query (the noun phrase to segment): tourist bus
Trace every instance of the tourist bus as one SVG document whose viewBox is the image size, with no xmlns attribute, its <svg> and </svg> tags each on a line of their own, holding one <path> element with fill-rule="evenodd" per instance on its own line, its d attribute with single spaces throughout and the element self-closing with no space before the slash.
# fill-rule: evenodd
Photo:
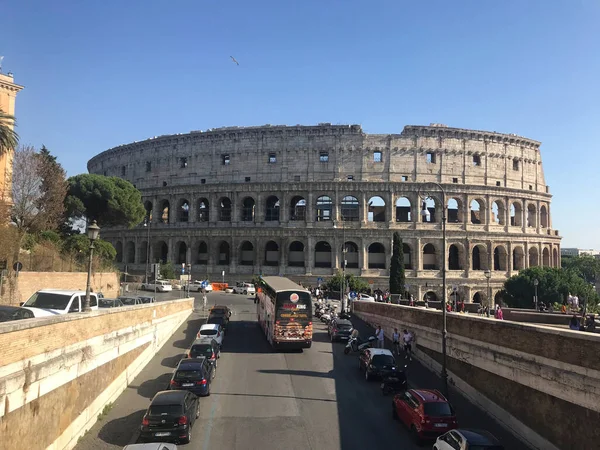
<svg viewBox="0 0 600 450">
<path fill-rule="evenodd" d="M 311 348 L 313 327 L 312 322 L 312 300 L 310 292 L 287 278 L 275 276 L 262 277 L 257 289 L 257 309 L 258 321 L 265 334 L 267 339 L 275 349 L 284 348 Z"/>
</svg>

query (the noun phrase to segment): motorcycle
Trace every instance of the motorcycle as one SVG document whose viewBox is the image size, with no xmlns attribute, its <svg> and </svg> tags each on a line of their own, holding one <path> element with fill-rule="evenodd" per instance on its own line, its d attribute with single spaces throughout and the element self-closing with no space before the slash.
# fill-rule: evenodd
<svg viewBox="0 0 600 450">
<path fill-rule="evenodd" d="M 391 394 L 401 393 L 407 390 L 407 380 L 404 371 L 394 369 L 389 373 L 384 376 L 381 385 L 381 391 L 384 396 Z"/>
<path fill-rule="evenodd" d="M 351 352 L 359 352 L 367 348 L 372 348 L 376 340 L 376 336 L 370 336 L 367 340 L 363 342 L 359 340 L 359 338 L 354 337 L 350 337 L 346 346 L 344 350 L 344 354 L 348 354 Z"/>
</svg>

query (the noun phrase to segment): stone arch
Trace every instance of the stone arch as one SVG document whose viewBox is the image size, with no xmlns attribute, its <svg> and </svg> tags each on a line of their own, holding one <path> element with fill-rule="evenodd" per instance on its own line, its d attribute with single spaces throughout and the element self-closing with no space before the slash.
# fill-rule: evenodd
<svg viewBox="0 0 600 450">
<path fill-rule="evenodd" d="M 542 251 L 542 266 L 546 267 L 550 267 L 551 263 L 550 258 L 550 253 L 548 248 L 546 247 L 544 247 Z"/>
<path fill-rule="evenodd" d="M 378 242 L 376 242 L 369 245 L 368 250 L 368 269 L 386 269 L 386 253 L 384 245 Z"/>
<path fill-rule="evenodd" d="M 341 220 L 346 221 L 359 221 L 359 202 L 356 196 L 348 195 L 343 197 L 340 205 L 341 207 Z"/>
<path fill-rule="evenodd" d="M 242 201 L 241 221 L 246 222 L 253 222 L 255 219 L 256 204 L 254 198 L 250 196 L 246 196 Z"/>
<path fill-rule="evenodd" d="M 553 267 L 557 267 L 556 268 L 560 267 L 558 255 L 559 255 L 558 251 L 555 247 L 552 252 L 553 256 Z"/>
<path fill-rule="evenodd" d="M 188 263 L 187 258 L 187 251 L 188 247 L 187 243 L 183 241 L 180 241 L 176 243 L 175 248 L 176 253 L 175 256 L 175 263 L 179 265 Z"/>
<path fill-rule="evenodd" d="M 386 205 L 385 201 L 382 197 L 378 196 L 372 196 L 368 201 L 368 214 L 367 218 L 368 222 L 386 222 Z"/>
<path fill-rule="evenodd" d="M 177 221 L 180 222 L 188 222 L 189 220 L 189 213 L 190 207 L 189 203 L 187 199 L 180 199 L 178 203 L 177 212 Z"/>
<path fill-rule="evenodd" d="M 160 206 L 159 222 L 163 223 L 168 224 L 170 220 L 170 205 L 169 201 L 165 199 L 161 201 Z"/>
<path fill-rule="evenodd" d="M 447 205 L 447 219 L 448 223 L 462 223 L 464 219 L 463 209 L 463 205 L 461 200 L 457 198 L 449 198 Z"/>
<path fill-rule="evenodd" d="M 279 265 L 280 252 L 279 245 L 275 241 L 271 240 L 266 243 L 264 251 L 264 266 L 275 266 Z"/>
<path fill-rule="evenodd" d="M 243 241 L 240 246 L 240 259 L 239 264 L 242 265 L 250 266 L 254 265 L 256 261 L 255 254 L 255 249 L 254 244 L 249 241 Z"/>
<path fill-rule="evenodd" d="M 542 205 L 540 209 L 540 224 L 542 228 L 548 228 L 548 213 L 546 205 Z"/>
<path fill-rule="evenodd" d="M 421 218 L 421 222 L 428 223 L 435 223 L 439 220 L 437 216 L 439 209 L 439 200 L 434 197 L 429 196 L 422 200 L 420 207 L 419 214 Z"/>
<path fill-rule="evenodd" d="M 266 198 L 265 205 L 266 206 L 265 213 L 265 221 L 270 222 L 278 222 L 280 219 L 280 201 L 278 197 L 274 195 L 272 195 Z"/>
<path fill-rule="evenodd" d="M 517 201 L 513 201 L 510 207 L 510 226 L 522 226 L 523 215 L 523 211 L 521 203 Z"/>
<path fill-rule="evenodd" d="M 315 246 L 315 267 L 321 267 L 332 268 L 332 252 L 331 246 L 328 242 L 324 241 L 319 241 Z"/>
<path fill-rule="evenodd" d="M 477 198 L 470 201 L 470 223 L 475 224 L 486 224 L 485 209 L 485 202 L 481 199 Z"/>
<path fill-rule="evenodd" d="M 146 212 L 145 216 L 145 220 L 150 221 L 152 221 L 153 215 L 153 203 L 150 201 L 148 200 L 144 202 L 144 208 Z"/>
<path fill-rule="evenodd" d="M 294 241 L 290 243 L 288 251 L 288 265 L 291 267 L 305 267 L 305 247 L 303 243 L 299 241 Z"/>
<path fill-rule="evenodd" d="M 231 251 L 229 242 L 225 241 L 221 241 L 217 248 L 218 253 L 217 256 L 217 265 L 230 265 Z"/>
<path fill-rule="evenodd" d="M 527 226 L 533 228 L 537 227 L 537 212 L 536 207 L 533 203 L 529 203 L 527 206 Z"/>
<path fill-rule="evenodd" d="M 346 263 L 346 268 L 359 268 L 359 247 L 355 242 L 351 241 L 346 241 L 342 247 L 342 266 L 345 259 Z"/>
<path fill-rule="evenodd" d="M 138 249 L 138 262 L 141 263 L 145 263 L 149 262 L 148 241 L 142 241 L 139 246 Z"/>
<path fill-rule="evenodd" d="M 161 240 L 155 243 L 153 249 L 154 259 L 156 263 L 163 263 L 163 264 L 167 263 L 168 257 L 168 253 L 169 249 L 167 243 Z"/>
<path fill-rule="evenodd" d="M 485 300 L 486 296 L 485 295 L 483 292 L 479 291 L 478 291 L 473 294 L 472 301 L 474 303 L 478 303 L 482 305 L 483 307 Z"/>
<path fill-rule="evenodd" d="M 472 270 L 489 270 L 488 263 L 488 252 L 486 246 L 482 244 L 475 244 L 472 249 Z"/>
<path fill-rule="evenodd" d="M 460 247 L 456 244 L 451 244 L 448 250 L 448 270 L 462 270 L 462 264 L 461 251 Z"/>
<path fill-rule="evenodd" d="M 208 264 L 209 256 L 209 251 L 207 242 L 203 241 L 199 241 L 197 244 L 195 254 L 196 258 L 195 263 L 201 265 L 206 265 Z"/>
<path fill-rule="evenodd" d="M 290 221 L 306 221 L 306 201 L 304 197 L 300 196 L 294 196 L 290 203 Z"/>
<path fill-rule="evenodd" d="M 435 246 L 430 243 L 426 243 L 423 248 L 423 270 L 439 270 L 439 267 L 437 259 L 437 252 Z"/>
<path fill-rule="evenodd" d="M 403 243 L 403 249 L 402 247 L 404 265 L 405 269 L 413 269 L 412 254 L 412 250 L 410 246 L 406 243 Z"/>
<path fill-rule="evenodd" d="M 202 198 L 198 200 L 198 221 L 201 222 L 209 222 L 210 216 L 210 212 L 209 203 L 208 199 L 204 198 Z"/>
<path fill-rule="evenodd" d="M 136 253 L 135 244 L 133 241 L 129 241 L 126 243 L 125 250 L 125 261 L 127 264 L 131 264 L 135 263 L 135 257 Z"/>
<path fill-rule="evenodd" d="M 328 195 L 324 195 L 317 198 L 316 203 L 316 221 L 327 221 L 332 220 L 333 203 L 331 197 L 327 196 Z"/>
<path fill-rule="evenodd" d="M 406 223 L 408 222 L 412 222 L 412 205 L 410 199 L 407 197 L 401 197 L 397 199 L 395 206 L 396 212 L 395 210 L 396 216 L 396 222 Z"/>
<path fill-rule="evenodd" d="M 219 221 L 227 222 L 231 222 L 232 204 L 229 198 L 225 196 L 220 198 L 218 203 Z"/>
<path fill-rule="evenodd" d="M 433 291 L 427 291 L 423 296 L 423 301 L 432 302 L 434 302 L 438 301 L 438 297 L 436 293 Z"/>
<path fill-rule="evenodd" d="M 123 262 L 123 245 L 121 241 L 117 241 L 114 246 L 116 251 L 116 262 L 121 263 Z"/>
<path fill-rule="evenodd" d="M 508 261 L 506 248 L 502 245 L 499 245 L 494 248 L 493 261 L 493 271 L 504 271 L 508 270 Z"/>
<path fill-rule="evenodd" d="M 513 249 L 513 270 L 520 270 L 524 269 L 524 251 L 522 247 L 518 246 Z"/>
<path fill-rule="evenodd" d="M 498 305 L 502 306 L 503 304 L 503 295 L 504 291 L 502 290 L 500 290 L 496 292 L 494 296 L 494 305 Z"/>
<path fill-rule="evenodd" d="M 531 247 L 528 254 L 529 260 L 529 267 L 532 267 L 539 266 L 539 252 L 537 247 Z"/>
<path fill-rule="evenodd" d="M 495 200 L 492 204 L 492 212 L 491 223 L 499 225 L 505 225 L 505 219 L 506 213 L 505 209 L 504 202 L 500 200 Z"/>
</svg>

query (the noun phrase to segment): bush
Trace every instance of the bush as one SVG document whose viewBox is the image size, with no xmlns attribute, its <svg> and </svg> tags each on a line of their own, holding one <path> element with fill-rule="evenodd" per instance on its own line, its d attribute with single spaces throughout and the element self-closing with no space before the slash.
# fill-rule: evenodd
<svg viewBox="0 0 600 450">
<path fill-rule="evenodd" d="M 346 291 L 351 290 L 349 291 L 366 292 L 369 290 L 369 285 L 364 279 L 356 277 L 351 274 L 345 274 L 345 281 Z M 340 292 L 343 278 L 341 271 L 337 271 L 335 275 L 328 280 L 325 285 L 329 291 L 336 292 Z"/>
<path fill-rule="evenodd" d="M 173 266 L 171 262 L 170 262 L 163 264 L 161 262 L 160 269 L 160 273 L 162 278 L 166 279 L 173 280 L 177 278 L 174 267 Z"/>
</svg>

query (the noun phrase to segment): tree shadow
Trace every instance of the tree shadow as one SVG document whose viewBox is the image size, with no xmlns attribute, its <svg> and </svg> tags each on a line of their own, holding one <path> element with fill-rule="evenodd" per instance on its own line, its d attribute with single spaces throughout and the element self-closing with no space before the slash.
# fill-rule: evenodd
<svg viewBox="0 0 600 450">
<path fill-rule="evenodd" d="M 196 336 L 200 328 L 205 322 L 205 318 L 196 318 L 187 322 L 187 327 L 184 332 L 185 338 L 178 340 L 173 343 L 173 346 L 177 348 L 186 349 L 190 347 L 192 343 L 196 338 Z"/>
<path fill-rule="evenodd" d="M 322 372 L 303 370 L 298 370 L 276 369 L 261 369 L 257 372 L 267 374 L 280 374 L 294 376 L 301 376 L 323 378 L 335 378 L 332 369 L 328 372 Z"/>
<path fill-rule="evenodd" d="M 134 434 L 137 434 L 140 425 L 145 412 L 145 410 L 140 410 L 128 415 L 112 420 L 103 425 L 99 431 L 98 434 L 99 439 L 108 444 L 114 445 L 122 448 L 130 443 Z"/>
<path fill-rule="evenodd" d="M 173 373 L 164 373 L 156 378 L 149 380 L 145 381 L 136 387 L 138 395 L 146 398 L 151 399 L 156 395 L 156 393 L 167 389 Z"/>
<path fill-rule="evenodd" d="M 185 358 L 185 354 L 181 353 L 176 355 L 164 358 L 161 362 L 162 366 L 175 369 L 180 361 Z"/>
<path fill-rule="evenodd" d="M 313 341 L 316 342 L 331 342 L 331 339 L 325 330 L 322 332 L 313 332 Z"/>
</svg>

